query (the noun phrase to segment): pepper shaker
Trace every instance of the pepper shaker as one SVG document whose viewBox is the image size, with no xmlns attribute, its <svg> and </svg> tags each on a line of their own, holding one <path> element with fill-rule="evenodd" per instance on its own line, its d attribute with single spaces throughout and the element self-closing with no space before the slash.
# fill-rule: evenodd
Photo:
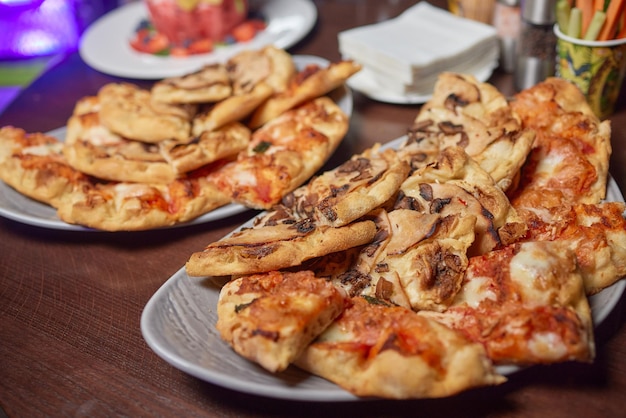
<svg viewBox="0 0 626 418">
<path fill-rule="evenodd" d="M 556 39 L 553 29 L 556 19 L 556 0 L 521 0 L 521 28 L 516 50 L 516 59 L 514 73 L 514 81 L 517 91 L 531 87 L 549 77 L 554 75 L 556 55 Z"/>
<path fill-rule="evenodd" d="M 520 31 L 521 21 L 521 13 L 519 0 L 499 0 L 495 3 L 493 24 L 498 34 L 500 46 L 500 68 L 508 73 L 514 73 L 516 46 Z"/>
</svg>

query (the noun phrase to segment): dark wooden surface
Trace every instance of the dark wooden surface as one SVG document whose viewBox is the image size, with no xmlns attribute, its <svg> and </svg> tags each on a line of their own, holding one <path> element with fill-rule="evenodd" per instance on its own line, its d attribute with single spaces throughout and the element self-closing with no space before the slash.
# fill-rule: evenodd
<svg viewBox="0 0 626 418">
<path fill-rule="evenodd" d="M 444 400 L 392 401 L 372 401 L 341 403 L 310 403 L 262 398 L 217 387 L 183 373 L 160 359 L 143 341 L 139 324 L 143 307 L 158 288 L 185 263 L 191 253 L 231 231 L 255 213 L 248 213 L 202 225 L 168 230 L 128 233 L 88 233 L 47 230 L 0 218 L 0 405 L 9 417 L 62 416 L 219 416 L 228 417 L 295 416 L 312 417 L 325 416 L 526 417 L 623 417 L 626 410 L 626 335 L 624 299 L 597 331 L 598 359 L 592 364 L 564 364 L 547 367 L 533 367 L 511 376 L 509 382 L 499 387 L 474 390 Z M 101 85 L 118 79 L 88 68 L 76 53 L 68 57 L 29 87 L 0 117 L 0 126 L 14 125 L 32 132 L 45 131 L 64 125 L 77 99 L 95 93 Z M 318 0 L 319 19 L 313 31 L 289 52 L 317 55 L 333 60 L 339 59 L 336 35 L 339 31 L 394 16 L 415 2 L 404 0 Z M 335 165 L 375 142 L 385 142 L 404 134 L 420 106 L 382 104 L 356 93 L 350 134 L 328 165 Z M 611 172 L 622 190 L 626 187 L 626 108 L 623 97 L 612 120 L 613 128 Z M 510 75 L 496 72 L 490 80 L 506 94 L 513 93 Z M 444 1 L 432 2 L 445 7 Z"/>
</svg>

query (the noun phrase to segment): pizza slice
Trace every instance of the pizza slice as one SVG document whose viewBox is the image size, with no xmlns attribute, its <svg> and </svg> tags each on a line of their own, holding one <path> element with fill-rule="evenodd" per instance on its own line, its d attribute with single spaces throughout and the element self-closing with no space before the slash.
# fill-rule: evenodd
<svg viewBox="0 0 626 418">
<path fill-rule="evenodd" d="M 581 275 L 575 257 L 564 242 L 537 242 L 518 243 L 471 259 L 461 289 L 451 306 L 445 312 L 420 311 L 420 315 L 434 319 L 462 333 L 470 340 L 484 345 L 490 359 L 497 364 L 541 364 L 575 360 L 585 362 L 592 361 L 595 352 L 592 318 Z"/>
<path fill-rule="evenodd" d="M 441 311 L 450 305 L 461 285 L 468 262 L 467 251 L 474 240 L 475 216 L 458 213 L 453 215 L 427 214 L 408 209 L 398 209 L 388 212 L 381 207 L 362 218 L 375 222 L 378 231 L 371 241 L 362 246 L 306 262 L 302 267 L 315 272 L 316 276 L 325 277 L 352 297 L 360 296 L 415 310 L 428 309 Z"/>
<path fill-rule="evenodd" d="M 144 142 L 153 143 L 169 139 L 174 139 L 183 143 L 191 141 L 191 121 L 197 110 L 197 105 L 176 105 L 154 100 L 150 91 L 130 83 L 109 83 L 101 88 L 97 94 L 100 104 L 99 116 L 102 124 L 115 133 L 124 137 Z"/>
<path fill-rule="evenodd" d="M 369 243 L 376 233 L 376 225 L 370 220 L 357 222 L 338 228 L 326 226 L 316 226 L 310 219 L 292 224 L 282 224 L 243 229 L 210 244 L 203 251 L 193 253 L 186 264 L 186 271 L 191 276 L 213 276 L 244 275 L 283 269 L 299 265 L 306 260 Z"/>
<path fill-rule="evenodd" d="M 513 113 L 505 97 L 492 85 L 480 82 L 470 75 L 445 72 L 440 74 L 435 85 L 432 98 L 423 105 L 408 133 L 408 138 L 401 150 L 402 155 L 416 167 L 420 167 L 432 161 L 432 157 L 436 157 L 438 151 L 450 146 L 460 147 L 488 173 L 502 190 L 506 190 L 511 186 L 531 147 L 534 137 L 534 132 L 523 128 L 519 117 Z"/>
<path fill-rule="evenodd" d="M 234 279 L 223 286 L 220 292 L 217 307 L 218 320 L 216 326 L 222 338 L 241 356 L 257 363 L 271 372 L 278 372 L 287 368 L 317 336 L 323 332 L 344 309 L 345 295 L 328 281 L 315 277 L 311 271 L 302 271 L 293 273 L 273 271 L 265 274 L 257 274 Z"/>
<path fill-rule="evenodd" d="M 586 204 L 579 204 L 571 206 L 557 207 L 541 210 L 520 209 L 520 213 L 532 227 L 528 231 L 525 241 L 561 241 L 574 253 L 583 278 L 586 293 L 591 296 L 626 276 L 626 220 L 623 215 L 626 211 L 626 205 L 622 202 L 605 202 L 596 205 Z"/>
<path fill-rule="evenodd" d="M 511 201 L 515 207 L 544 208 L 578 203 L 597 204 L 605 197 L 611 148 L 610 137 L 610 121 L 602 122 L 594 115 L 582 94 L 576 86 L 565 80 L 558 78 L 550 78 L 533 87 L 516 94 L 511 103 L 512 110 L 521 117 L 524 127 L 535 130 L 537 135 L 529 161 L 522 169 L 518 190 L 511 193 Z"/>
<path fill-rule="evenodd" d="M 340 226 L 347 224 L 367 214 L 395 197 L 399 186 L 405 180 L 409 170 L 409 165 L 399 159 L 395 151 L 391 149 L 382 150 L 377 145 L 355 156 L 334 169 L 326 171 L 283 198 L 281 204 L 286 212 L 296 219 L 310 218 L 321 224 Z"/>
<path fill-rule="evenodd" d="M 206 165 L 221 159 L 230 158 L 235 158 L 239 152 L 244 151 L 250 143 L 251 133 L 249 129 L 244 125 L 238 122 L 231 122 L 213 130 L 202 132 L 199 136 L 195 138 L 190 142 L 184 144 L 174 140 L 167 140 L 159 142 L 159 147 L 160 153 L 176 174 L 178 176 Z"/>
<path fill-rule="evenodd" d="M 358 396 L 365 397 L 381 397 L 393 399 L 430 398 L 450 396 L 467 389 L 502 383 L 506 379 L 495 372 L 481 344 L 471 342 L 460 334 L 435 321 L 419 315 L 409 309 L 389 305 L 360 297 L 352 298 L 352 304 L 294 361 L 298 367 L 331 381 Z"/>
<path fill-rule="evenodd" d="M 238 158 L 215 171 L 211 176 L 221 189 L 230 196 L 233 201 L 253 208 L 268 209 L 279 202 L 285 195 L 301 185 L 319 170 L 336 149 L 348 130 L 348 118 L 338 106 L 329 98 L 324 96 L 304 104 L 282 115 L 253 132 L 251 139 L 246 151 L 239 154 Z"/>
<path fill-rule="evenodd" d="M 236 121 L 243 121 L 255 109 L 269 97 L 273 94 L 272 88 L 266 83 L 262 81 L 253 86 L 250 86 L 249 91 L 243 92 L 213 104 L 202 106 L 199 111 L 194 117 L 192 121 L 192 135 L 199 136 L 206 132 L 211 132 L 218 129 L 223 126 Z"/>
<path fill-rule="evenodd" d="M 526 234 L 526 226 L 510 203 L 506 195 L 496 184 L 490 175 L 460 147 L 451 146 L 442 150 L 436 161 L 413 172 L 401 186 L 396 207 L 413 209 L 426 213 L 438 213 L 442 215 L 461 213 L 472 214 L 476 219 L 476 238 L 470 249 L 470 255 L 481 254 L 515 241 Z"/>
<path fill-rule="evenodd" d="M 97 96 L 89 96 L 81 99 L 77 102 L 75 109 L 67 124 L 67 132 L 63 148 L 63 152 L 68 164 L 77 170 L 104 180 L 125 182 L 154 183 L 167 183 L 173 181 L 177 175 L 173 167 L 163 156 L 157 144 L 151 144 L 126 138 L 114 133 L 102 124 L 100 118 L 100 102 Z"/>
<path fill-rule="evenodd" d="M 521 116 L 524 124 L 537 132 L 535 144 L 527 162 L 520 172 L 518 188 L 510 192 L 511 203 L 530 228 L 527 240 L 564 241 L 575 254 L 582 273 L 587 294 L 593 294 L 612 284 L 626 275 L 626 255 L 624 251 L 626 239 L 626 224 L 623 205 L 619 203 L 600 203 L 606 195 L 609 159 L 611 150 L 609 121 L 601 122 L 595 115 L 576 86 L 562 79 L 550 78 L 535 86 L 517 94 L 511 102 L 512 108 Z"/>
<path fill-rule="evenodd" d="M 278 92 L 286 90 L 291 79 L 297 71 L 296 66 L 292 57 L 288 52 L 272 45 L 269 45 L 257 50 L 244 50 L 236 54 L 229 59 L 226 65 L 232 82 L 235 95 L 250 91 L 250 87 L 262 82 L 270 86 L 273 92 Z"/>
<path fill-rule="evenodd" d="M 230 202 L 229 197 L 221 192 L 214 183 L 208 180 L 201 169 L 166 184 L 91 181 L 63 196 L 57 208 L 57 214 L 63 221 L 106 231 L 137 231 L 164 227 L 192 220 Z"/>
<path fill-rule="evenodd" d="M 361 65 L 351 61 L 341 61 L 331 63 L 325 68 L 312 64 L 299 71 L 291 78 L 290 83 L 286 90 L 281 91 L 273 95 L 257 108 L 252 114 L 248 125 L 253 129 L 259 128 L 267 122 L 276 118 L 287 111 L 316 98 L 326 95 L 336 88 L 344 84 L 346 80 L 361 69 Z"/>
<path fill-rule="evenodd" d="M 211 131 L 231 122 L 244 120 L 248 116 L 272 95 L 285 90 L 296 69 L 291 55 L 284 50 L 270 45 L 258 50 L 244 50 L 229 59 L 226 66 L 232 87 L 232 94 L 224 99 L 205 107 L 194 119 L 192 128 L 193 134 L 197 136 L 206 131 Z"/>
<path fill-rule="evenodd" d="M 176 77 L 170 77 L 156 82 L 152 87 L 150 91 L 153 100 L 159 102 L 174 104 L 193 104 L 217 102 L 230 96 L 232 93 L 231 81 L 226 66 L 220 63 L 214 64 L 206 65 L 197 71 Z"/>
<path fill-rule="evenodd" d="M 410 308 L 411 304 L 397 272 L 391 269 L 384 261 L 385 251 L 392 238 L 392 221 L 387 211 L 380 207 L 362 218 L 371 220 L 376 224 L 377 232 L 373 239 L 364 245 L 339 252 L 335 252 L 312 260 L 308 260 L 298 267 L 313 271 L 317 277 L 322 277 L 332 282 L 337 288 L 341 288 L 350 297 L 361 296 L 378 300 L 391 304 Z M 416 223 L 415 227 L 419 228 L 426 223 Z"/>
<path fill-rule="evenodd" d="M 87 175 L 77 171 L 67 164 L 62 152 L 63 144 L 54 137 L 40 133 L 27 134 L 23 129 L 7 126 L 0 129 L 0 179 L 19 192 L 31 198 L 54 207 L 58 206 L 61 200 L 66 195 L 90 181 Z"/>
<path fill-rule="evenodd" d="M 119 182 L 101 180 L 77 170 L 68 163 L 63 153 L 63 143 L 54 137 L 43 134 L 28 134 L 18 128 L 6 127 L 0 130 L 0 179 L 21 193 L 51 206 L 57 210 L 57 215 L 65 222 L 107 231 L 142 230 L 168 226 L 193 219 L 207 212 L 230 202 L 229 196 L 222 193 L 215 184 L 208 180 L 206 170 L 211 171 L 209 166 L 166 184 Z"/>
<path fill-rule="evenodd" d="M 390 223 L 392 227 L 390 241 L 384 250 L 384 256 L 376 261 L 377 270 L 396 275 L 412 309 L 443 310 L 450 304 L 460 288 L 468 262 L 467 253 L 475 238 L 475 228 L 476 218 L 470 214 L 453 214 L 449 215 L 425 214 L 407 209 L 397 209 L 389 213 Z"/>
</svg>

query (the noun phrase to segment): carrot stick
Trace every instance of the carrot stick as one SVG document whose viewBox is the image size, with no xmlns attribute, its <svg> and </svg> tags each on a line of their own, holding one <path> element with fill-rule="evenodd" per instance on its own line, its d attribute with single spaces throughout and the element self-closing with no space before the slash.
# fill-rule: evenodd
<svg viewBox="0 0 626 418">
<path fill-rule="evenodd" d="M 594 12 L 594 7 L 593 0 L 576 0 L 576 7 L 580 9 L 582 13 L 581 30 L 581 38 L 585 35 L 591 22 Z"/>
<path fill-rule="evenodd" d="M 617 25 L 620 19 L 626 5 L 626 0 L 611 0 L 608 7 L 606 11 L 606 20 L 602 30 L 599 36 L 598 35 L 598 40 L 606 40 L 613 39 L 616 34 Z"/>
<path fill-rule="evenodd" d="M 594 8 L 595 10 L 604 11 L 604 7 L 605 1 L 603 0 L 594 0 Z"/>
<path fill-rule="evenodd" d="M 626 10 L 624 10 L 622 14 L 622 17 L 621 28 L 618 33 L 615 39 L 626 38 Z"/>
</svg>

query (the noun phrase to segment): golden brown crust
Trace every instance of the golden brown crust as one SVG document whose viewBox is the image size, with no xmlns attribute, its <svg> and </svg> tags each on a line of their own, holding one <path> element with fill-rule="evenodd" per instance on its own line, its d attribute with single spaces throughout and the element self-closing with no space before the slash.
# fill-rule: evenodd
<svg viewBox="0 0 626 418">
<path fill-rule="evenodd" d="M 257 85 L 261 83 L 267 84 L 272 90 L 272 92 L 280 92 L 286 90 L 292 77 L 296 72 L 296 67 L 291 55 L 284 50 L 270 45 L 258 50 L 244 50 L 229 59 L 226 65 L 233 85 L 233 94 L 238 95 L 249 92 Z"/>
<path fill-rule="evenodd" d="M 419 316 L 409 309 L 369 303 L 362 298 L 354 298 L 353 303 L 317 340 L 312 343 L 296 361 L 297 366 L 334 382 L 357 396 L 372 396 L 396 399 L 441 397 L 450 396 L 466 389 L 504 382 L 504 378 L 494 372 L 482 346 L 468 341 L 459 334 L 434 321 Z"/>
<path fill-rule="evenodd" d="M 393 197 L 408 174 L 409 168 L 408 164 L 399 159 L 395 151 L 391 149 L 381 151 L 377 145 L 356 156 L 334 169 L 325 172 L 310 181 L 304 186 L 295 190 L 292 195 L 283 199 L 283 205 L 292 215 L 299 219 L 311 217 L 321 224 L 327 224 L 335 227 L 347 224 L 357 219 L 382 205 Z"/>
<path fill-rule="evenodd" d="M 182 144 L 176 141 L 170 140 L 163 141 L 159 144 L 160 152 L 178 175 L 188 172 L 223 158 L 231 157 L 246 149 L 250 141 L 251 131 L 244 125 L 237 122 L 231 122 L 215 130 L 201 133 L 197 139 L 187 144 Z"/>
<path fill-rule="evenodd" d="M 66 222 L 108 231 L 141 230 L 170 226 L 176 223 L 188 221 L 218 207 L 229 203 L 230 199 L 200 173 L 195 173 L 166 184 L 146 184 L 97 180 L 70 166 L 63 155 L 63 144 L 56 138 L 42 134 L 27 134 L 21 129 L 6 127 L 0 130 L 0 178 L 21 193 L 50 205 L 56 209 L 59 217 Z"/>
<path fill-rule="evenodd" d="M 181 142 L 190 142 L 191 120 L 197 108 L 192 105 L 171 105 L 153 100 L 149 91 L 142 89 L 135 85 L 127 83 L 111 83 L 102 87 L 98 93 L 100 104 L 100 119 L 103 125 L 112 131 L 127 138 L 145 142 L 153 143 L 168 139 L 174 139 Z"/>
<path fill-rule="evenodd" d="M 305 221 L 291 225 L 283 224 L 242 230 L 209 245 L 201 252 L 193 253 L 186 264 L 187 273 L 191 276 L 207 276 L 240 275 L 278 270 L 299 265 L 306 260 L 365 244 L 372 240 L 376 232 L 375 224 L 371 221 L 358 222 L 338 228 L 324 226 L 318 227 Z"/>
<path fill-rule="evenodd" d="M 229 59 L 226 66 L 232 86 L 232 94 L 209 107 L 194 118 L 192 130 L 193 134 L 197 136 L 206 131 L 212 131 L 224 125 L 234 121 L 242 121 L 248 116 L 273 94 L 283 91 L 287 88 L 289 82 L 296 71 L 294 62 L 290 54 L 283 50 L 270 45 L 258 50 L 244 50 Z"/>
<path fill-rule="evenodd" d="M 218 321 L 216 326 L 222 338 L 231 345 L 236 352 L 272 372 L 283 371 L 296 359 L 310 342 L 316 337 L 344 310 L 344 295 L 326 280 L 318 278 L 308 271 L 295 272 L 297 273 L 277 272 L 248 276 L 231 281 L 222 287 L 217 305 Z"/>
<path fill-rule="evenodd" d="M 161 186 L 129 183 L 107 183 L 103 184 L 90 184 L 70 194 L 65 195 L 63 203 L 59 205 L 57 213 L 60 219 L 68 223 L 82 225 L 92 228 L 109 231 L 125 231 L 142 230 L 173 225 L 176 221 L 176 214 L 168 209 L 169 205 L 164 190 Z"/>
<path fill-rule="evenodd" d="M 221 168 L 211 175 L 221 189 L 231 197 L 233 201 L 255 208 L 268 209 L 277 203 L 288 193 L 304 183 L 327 161 L 343 138 L 348 130 L 348 118 L 338 106 L 328 97 L 320 97 L 286 113 L 253 132 L 251 141 L 246 151 L 240 154 L 237 159 Z"/>
<path fill-rule="evenodd" d="M 64 196 L 78 188 L 87 180 L 87 176 L 75 170 L 67 164 L 62 153 L 62 144 L 54 137 L 42 133 L 28 134 L 22 129 L 7 126 L 0 129 L 0 179 L 19 192 L 29 197 L 55 207 L 59 205 Z"/>
<path fill-rule="evenodd" d="M 441 73 L 435 86 L 432 98 L 423 106 L 409 131 L 409 138 L 404 147 L 405 158 L 414 162 L 416 156 L 431 155 L 449 146 L 459 146 L 485 170 L 491 175 L 497 185 L 503 190 L 507 190 L 524 162 L 534 140 L 534 132 L 522 128 L 519 118 L 513 113 L 505 97 L 492 85 L 480 82 L 472 76 L 452 73 Z M 430 160 L 419 161 L 421 167 Z M 424 155 L 425 147 L 434 147 L 436 151 L 427 148 Z"/>
<path fill-rule="evenodd" d="M 205 110 L 198 113 L 194 118 L 192 122 L 192 135 L 198 136 L 205 132 L 210 132 L 218 129 L 223 126 L 235 121 L 241 121 L 245 118 L 270 96 L 273 92 L 272 88 L 265 82 L 260 82 L 248 91 L 233 95 L 210 106 Z"/>
<path fill-rule="evenodd" d="M 172 77 L 156 82 L 151 89 L 152 100 L 161 102 L 175 104 L 192 104 L 216 102 L 231 96 L 232 90 L 229 74 L 224 64 L 212 64 L 206 66 L 195 72 L 177 77 Z"/>
<path fill-rule="evenodd" d="M 99 101 L 97 97 L 87 97 L 80 100 L 77 104 L 75 112 L 68 120 L 66 138 L 63 148 L 64 155 L 68 163 L 77 170 L 102 179 L 113 181 L 122 181 L 146 183 L 167 183 L 172 181 L 176 178 L 176 174 L 172 166 L 162 156 L 158 146 L 124 138 L 112 132 L 101 123 L 99 113 Z"/>
<path fill-rule="evenodd" d="M 259 127 L 271 120 L 276 118 L 285 112 L 293 108 L 317 97 L 323 96 L 340 86 L 351 76 L 361 69 L 361 65 L 351 61 L 340 61 L 330 64 L 325 68 L 320 68 L 315 65 L 309 66 L 298 73 L 287 90 L 278 93 L 271 97 L 255 110 L 250 119 L 249 126 L 254 129 Z"/>
<path fill-rule="evenodd" d="M 130 231 L 145 230 L 169 226 L 188 221 L 228 203 L 230 199 L 203 177 L 178 179 L 166 184 L 116 183 L 89 183 L 67 195 L 63 196 L 63 201 L 58 208 L 58 215 L 63 221 L 106 231 Z"/>
</svg>

